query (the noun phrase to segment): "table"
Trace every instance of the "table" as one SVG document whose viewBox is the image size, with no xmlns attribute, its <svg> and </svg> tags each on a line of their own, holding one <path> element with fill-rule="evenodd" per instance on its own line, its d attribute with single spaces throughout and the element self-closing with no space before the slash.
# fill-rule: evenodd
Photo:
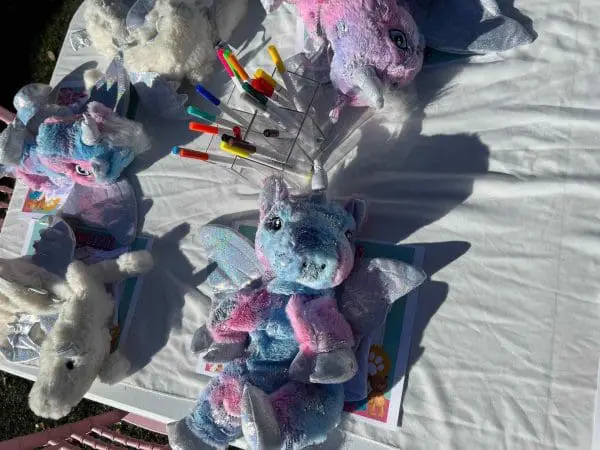
<svg viewBox="0 0 600 450">
<path fill-rule="evenodd" d="M 594 396 L 600 349 L 599 266 L 600 141 L 598 127 L 600 98 L 598 41 L 600 0 L 521 0 L 516 6 L 531 19 L 539 37 L 534 44 L 492 59 L 439 65 L 425 69 L 416 79 L 410 113 L 380 112 L 352 132 L 327 160 L 332 195 L 344 196 L 359 192 L 370 201 L 369 220 L 361 238 L 425 245 L 425 269 L 431 278 L 421 290 L 401 427 L 396 431 L 384 431 L 347 421 L 329 443 L 330 448 L 491 449 L 588 449 L 591 443 Z M 146 280 L 133 325 L 123 349 L 133 358 L 136 371 L 117 388 L 95 384 L 87 397 L 166 422 L 184 416 L 206 379 L 194 373 L 196 358 L 187 350 L 192 333 L 202 321 L 209 303 L 201 288 L 206 262 L 194 234 L 206 222 L 231 223 L 238 220 L 256 218 L 257 187 L 226 171 L 166 156 L 172 144 L 193 146 L 196 136 L 186 131 L 187 123 L 165 121 L 140 108 L 137 116 L 154 139 L 153 149 L 135 162 L 129 174 L 140 195 L 140 209 L 145 213 L 143 230 L 157 236 L 153 251 L 158 267 Z M 253 52 L 271 36 L 285 57 L 293 54 L 293 40 L 284 37 L 296 28 L 293 13 L 286 9 L 264 19 L 256 8 L 240 36 L 253 36 L 243 52 L 250 66 L 267 65 L 266 51 Z M 18 255 L 25 227 L 14 210 L 24 192 L 20 186 L 0 237 L 3 257 Z M 59 57 L 52 82 L 56 83 L 85 61 L 97 61 L 99 68 L 107 64 L 89 48 L 75 53 L 66 43 Z M 35 371 L 1 362 L 0 369 L 33 379 Z M 81 23 L 80 11 L 71 25 L 72 30 Z M 201 99 L 190 92 L 192 104 L 201 105 Z M 217 76 L 211 86 L 223 85 Z"/>
</svg>

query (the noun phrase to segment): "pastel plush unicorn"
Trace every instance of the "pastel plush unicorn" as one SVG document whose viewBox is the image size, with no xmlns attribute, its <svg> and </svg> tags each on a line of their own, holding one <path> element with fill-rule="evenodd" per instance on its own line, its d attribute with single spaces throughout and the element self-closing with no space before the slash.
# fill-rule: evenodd
<svg viewBox="0 0 600 450">
<path fill-rule="evenodd" d="M 420 270 L 399 261 L 375 258 L 363 259 L 356 253 L 355 238 L 364 218 L 365 209 L 363 201 L 352 199 L 343 206 L 327 199 L 323 191 L 291 196 L 287 187 L 279 177 L 270 177 L 260 195 L 260 219 L 254 246 L 242 236 L 229 228 L 206 225 L 199 234 L 210 258 L 219 264 L 207 279 L 214 292 L 212 311 L 208 323 L 196 332 L 192 347 L 210 362 L 225 362 L 224 371 L 206 387 L 193 411 L 185 418 L 168 426 L 170 447 L 180 450 L 223 448 L 243 434 L 252 449 L 298 449 L 324 441 L 331 430 L 339 424 L 345 395 L 344 383 L 353 379 L 359 367 L 368 363 L 355 355 L 360 343 L 382 324 L 392 303 L 421 284 L 425 277 Z"/>
<path fill-rule="evenodd" d="M 70 107 L 54 104 L 51 100 L 52 87 L 42 84 L 31 84 L 22 88 L 16 95 L 13 102 L 17 113 L 0 136 L 0 168 L 6 172 L 11 172 L 34 190 L 49 192 L 69 189 L 74 183 L 88 185 L 115 183 L 122 172 L 133 160 L 135 156 L 149 148 L 149 140 L 141 125 L 134 121 L 121 117 L 110 108 L 96 101 L 89 102 L 83 111 L 74 112 Z"/>
<path fill-rule="evenodd" d="M 419 72 L 422 66 L 425 43 L 410 12 L 396 0 L 286 0 L 295 5 L 311 37 L 325 46 L 329 46 L 332 53 L 330 69 L 330 79 L 341 94 L 332 115 L 337 118 L 340 109 L 346 104 L 357 106 L 365 105 L 381 108 L 384 103 L 384 87 L 400 88 L 408 84 Z M 262 0 L 264 6 L 270 13 L 282 4 L 284 0 Z"/>
</svg>

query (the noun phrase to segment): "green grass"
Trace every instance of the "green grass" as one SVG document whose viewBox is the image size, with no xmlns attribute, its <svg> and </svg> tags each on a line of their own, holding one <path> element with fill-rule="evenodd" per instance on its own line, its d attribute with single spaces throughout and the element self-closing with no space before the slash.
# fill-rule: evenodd
<svg viewBox="0 0 600 450">
<path fill-rule="evenodd" d="M 49 51 L 57 58 L 63 43 L 71 18 L 83 0 L 0 0 L 0 39 L 3 43 L 3 72 L 0 93 L 0 104 L 12 109 L 12 98 L 19 88 L 30 82 L 49 83 L 56 61 L 49 55 Z M 111 407 L 84 400 L 66 417 L 59 421 L 48 420 L 37 417 L 29 410 L 27 402 L 32 382 L 0 372 L 0 441 L 28 434 L 109 411 Z M 123 430 L 129 436 L 163 444 L 167 443 L 167 438 L 120 423 L 116 428 Z"/>
<path fill-rule="evenodd" d="M 57 58 L 61 48 L 70 22 L 73 15 L 82 2 L 82 0 L 63 0 L 61 1 L 55 1 L 56 5 L 56 9 L 49 14 L 47 23 L 41 34 L 33 39 L 32 44 L 34 50 L 31 54 L 29 65 L 31 70 L 32 79 L 41 82 L 49 82 L 54 68 L 54 62 L 48 57 L 48 52 L 52 52 Z"/>
</svg>

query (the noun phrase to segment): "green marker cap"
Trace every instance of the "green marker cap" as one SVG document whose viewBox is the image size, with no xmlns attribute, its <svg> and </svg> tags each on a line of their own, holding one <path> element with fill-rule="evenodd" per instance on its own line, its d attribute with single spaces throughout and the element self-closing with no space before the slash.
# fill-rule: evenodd
<svg viewBox="0 0 600 450">
<path fill-rule="evenodd" d="M 266 105 L 268 101 L 267 97 L 262 94 L 254 89 L 254 88 L 247 83 L 242 83 L 242 86 L 246 93 L 247 93 L 259 101 L 264 105 Z"/>
<path fill-rule="evenodd" d="M 217 116 L 203 111 L 196 107 L 192 106 L 188 106 L 187 111 L 188 114 L 192 116 L 208 122 L 213 123 L 217 120 Z"/>
</svg>

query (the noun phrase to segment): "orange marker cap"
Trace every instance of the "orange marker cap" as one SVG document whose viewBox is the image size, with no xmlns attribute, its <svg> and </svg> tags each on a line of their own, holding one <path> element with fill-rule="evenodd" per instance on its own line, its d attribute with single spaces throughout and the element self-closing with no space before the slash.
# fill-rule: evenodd
<svg viewBox="0 0 600 450">
<path fill-rule="evenodd" d="M 189 127 L 190 130 L 192 131 L 211 134 L 215 134 L 215 135 L 219 133 L 219 131 L 218 127 L 213 126 L 196 122 L 190 122 Z"/>
<path fill-rule="evenodd" d="M 246 81 L 250 78 L 246 71 L 245 70 L 241 65 L 233 53 L 231 53 L 226 56 L 227 60 L 230 64 L 233 69 L 238 75 L 240 77 L 242 81 Z"/>
</svg>

